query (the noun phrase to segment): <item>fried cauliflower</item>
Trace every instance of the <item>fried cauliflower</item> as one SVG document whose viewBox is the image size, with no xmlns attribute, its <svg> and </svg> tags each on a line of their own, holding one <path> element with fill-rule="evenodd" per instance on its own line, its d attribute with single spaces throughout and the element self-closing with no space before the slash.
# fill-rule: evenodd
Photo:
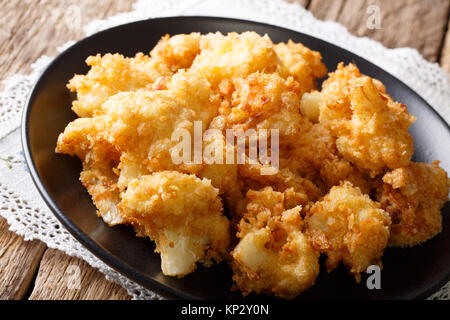
<svg viewBox="0 0 450 320">
<path fill-rule="evenodd" d="M 134 91 L 149 86 L 160 77 L 171 74 L 164 65 L 157 65 L 149 56 L 139 53 L 131 59 L 120 54 L 105 54 L 104 56 L 98 55 L 87 58 L 86 62 L 91 68 L 86 75 L 75 75 L 69 82 L 67 86 L 70 90 L 77 93 L 77 99 L 73 101 L 72 108 L 75 113 L 81 117 L 90 117 L 96 112 L 109 97 L 121 91 Z"/>
<path fill-rule="evenodd" d="M 285 195 L 267 187 L 259 191 L 250 190 L 247 194 L 247 202 L 245 213 L 238 226 L 239 231 L 237 235 L 240 240 L 231 253 L 232 259 L 231 265 L 234 272 L 233 279 L 236 283 L 236 287 L 245 295 L 252 292 L 259 293 L 273 294 L 279 297 L 291 299 L 314 284 L 316 278 L 319 272 L 318 253 L 312 247 L 302 231 L 303 220 L 300 214 L 303 206 L 299 205 L 293 207 L 287 203 Z"/>
<path fill-rule="evenodd" d="M 309 212 L 306 220 L 308 233 L 314 247 L 327 255 L 326 266 L 329 272 L 335 269 L 341 261 L 349 268 L 351 274 L 355 275 L 357 281 L 359 281 L 359 274 L 367 269 L 371 265 L 379 263 L 389 239 L 391 220 L 389 214 L 380 208 L 379 204 L 373 201 L 348 182 L 344 182 L 342 185 L 333 187 L 323 199 L 315 203 Z"/>
<path fill-rule="evenodd" d="M 163 171 L 148 175 L 144 175 L 130 182 L 126 191 L 122 195 L 122 199 L 119 205 L 123 219 L 134 227 L 138 235 L 148 237 L 156 242 L 156 251 L 161 254 L 161 267 L 164 274 L 181 277 L 190 273 L 196 268 L 196 263 L 200 262 L 210 266 L 212 259 L 219 262 L 226 255 L 229 242 L 229 220 L 223 216 L 222 204 L 218 194 L 218 190 L 211 185 L 210 181 L 205 179 L 201 180 L 195 176 L 172 171 Z"/>
<path fill-rule="evenodd" d="M 78 157 L 83 164 L 79 179 L 92 198 L 99 216 L 110 226 L 121 224 L 133 226 L 137 236 L 151 238 L 161 256 L 161 268 L 164 275 L 182 277 L 194 271 L 199 263 L 209 267 L 214 262 L 227 261 L 233 270 L 234 287 L 244 295 L 264 293 L 291 299 L 312 286 L 319 273 L 319 254 L 325 254 L 327 271 L 332 271 L 342 262 L 357 279 L 371 264 L 380 264 L 386 246 L 413 246 L 433 237 L 442 230 L 441 208 L 448 198 L 449 181 L 446 172 L 436 164 L 412 163 L 413 139 L 407 131 L 415 119 L 403 104 L 394 101 L 381 82 L 361 73 L 356 65 L 340 63 L 319 88 L 316 81 L 328 73 L 321 54 L 295 42 L 273 43 L 268 36 L 250 32 L 221 34 L 223 33 L 165 35 L 148 54 L 138 53 L 133 57 L 110 53 L 88 57 L 86 62 L 90 68 L 86 74 L 75 75 L 66 86 L 77 95 L 71 106 L 79 118 L 71 122 L 58 137 L 56 152 Z"/>
<path fill-rule="evenodd" d="M 81 159 L 83 163 L 83 168 L 80 174 L 80 180 L 91 196 L 98 210 L 97 213 L 110 226 L 123 223 L 117 205 L 120 201 L 120 190 L 117 184 L 118 182 L 117 169 L 120 159 L 120 154 L 117 149 L 107 141 L 103 134 L 105 127 L 105 123 L 91 118 L 79 118 L 69 124 L 65 129 L 64 133 L 59 136 L 56 151 L 74 156 L 75 155 Z"/>
<path fill-rule="evenodd" d="M 270 130 L 279 130 L 280 139 L 285 143 L 293 139 L 301 129 L 304 120 L 299 110 L 300 99 L 299 98 L 299 85 L 292 76 L 285 80 L 276 73 L 261 73 L 257 72 L 252 74 L 245 78 L 240 78 L 233 81 L 235 90 L 232 96 L 231 105 L 229 109 L 222 109 L 221 114 L 226 117 L 226 129 L 238 130 L 240 129 L 245 130 L 252 129 L 259 130 L 264 129 L 269 131 L 267 133 L 270 137 Z"/>
<path fill-rule="evenodd" d="M 326 66 L 322 63 L 322 57 L 320 52 L 314 51 L 306 47 L 300 43 L 294 43 L 291 39 L 286 43 L 280 43 L 275 45 L 274 49 L 281 61 L 280 73 L 282 74 L 294 76 L 295 80 L 301 84 L 301 92 L 300 96 L 304 93 L 317 88 L 316 78 L 321 78 L 325 76 L 327 72 Z"/>
<path fill-rule="evenodd" d="M 392 100 L 390 96 L 384 93 L 377 81 L 366 76 L 361 76 L 354 65 L 344 66 L 340 64 L 337 71 L 323 83 L 322 99 L 327 102 L 322 104 L 319 121 L 328 125 L 337 137 L 337 148 L 344 158 L 353 163 L 360 169 L 368 171 L 373 178 L 387 168 L 393 169 L 407 165 L 413 153 L 413 139 L 408 132 L 408 128 L 415 121 L 415 117 L 409 114 L 405 106 Z"/>
<path fill-rule="evenodd" d="M 445 171 L 436 162 L 432 164 L 420 163 L 411 163 L 406 167 L 399 168 L 385 174 L 383 178 L 383 183 L 382 190 L 378 197 L 382 207 L 391 215 L 392 223 L 391 232 L 389 240 L 389 246 L 401 247 L 412 246 L 419 244 L 433 237 L 442 231 L 442 219 L 441 208 L 448 199 L 450 182 Z"/>
</svg>

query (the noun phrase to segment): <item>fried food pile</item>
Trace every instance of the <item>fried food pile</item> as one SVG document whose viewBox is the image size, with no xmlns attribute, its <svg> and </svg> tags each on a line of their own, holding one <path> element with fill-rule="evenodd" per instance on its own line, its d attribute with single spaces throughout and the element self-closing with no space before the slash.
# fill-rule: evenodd
<svg viewBox="0 0 450 320">
<path fill-rule="evenodd" d="M 139 52 L 133 59 L 117 54 L 91 56 L 86 61 L 90 68 L 87 74 L 74 76 L 67 86 L 78 95 L 71 108 L 79 117 L 68 125 L 58 138 L 56 152 L 79 157 L 83 164 L 80 180 L 91 196 L 98 210 L 98 214 L 109 225 L 125 224 L 133 227 L 137 236 L 153 239 L 161 256 L 161 268 L 165 275 L 182 277 L 194 271 L 198 263 L 208 266 L 226 260 L 233 270 L 234 288 L 245 294 L 264 293 L 290 299 L 312 286 L 319 273 L 319 255 L 326 255 L 326 267 L 329 273 L 342 262 L 357 279 L 370 265 L 379 264 L 386 246 L 404 247 L 417 245 L 437 235 L 442 229 L 441 208 L 448 199 L 449 179 L 437 160 L 433 164 L 411 162 L 415 142 L 407 130 L 415 120 L 404 105 L 391 99 L 381 82 L 362 74 L 354 64 L 339 64 L 334 72 L 330 73 L 319 91 L 316 80 L 328 75 L 320 53 L 292 41 L 274 44 L 269 37 L 250 32 L 238 33 L 183 34 L 163 37 L 148 56 Z M 215 129 L 200 148 L 219 151 L 227 140 L 226 131 L 255 130 L 279 130 L 279 167 L 271 174 L 260 174 L 267 164 L 260 160 L 237 163 L 173 162 L 173 151 L 177 144 L 171 136 L 178 130 L 194 135 L 198 122 L 202 130 Z"/>
</svg>

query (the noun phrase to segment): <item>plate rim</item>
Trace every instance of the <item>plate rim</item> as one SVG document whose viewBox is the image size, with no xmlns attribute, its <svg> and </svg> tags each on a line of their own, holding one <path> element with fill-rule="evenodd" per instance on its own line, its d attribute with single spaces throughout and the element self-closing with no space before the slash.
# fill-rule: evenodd
<svg viewBox="0 0 450 320">
<path fill-rule="evenodd" d="M 104 29 L 75 42 L 57 55 L 52 60 L 39 75 L 28 94 L 22 112 L 20 131 L 22 148 L 26 164 L 33 182 L 40 195 L 53 214 L 72 236 L 97 258 L 122 275 L 149 290 L 156 289 L 158 294 L 163 293 L 184 299 L 200 299 L 188 293 L 167 286 L 160 282 L 141 273 L 120 259 L 116 258 L 80 229 L 58 206 L 44 185 L 37 170 L 31 150 L 29 132 L 29 121 L 33 100 L 39 92 L 39 88 L 49 72 L 59 60 L 63 59 L 66 53 L 96 37 L 100 37 L 103 33 L 128 27 L 135 24 L 148 23 L 153 21 L 170 20 L 201 20 L 206 21 L 211 20 L 253 24 L 265 27 L 275 28 L 281 31 L 293 32 L 305 37 L 317 40 L 357 57 L 371 66 L 387 74 L 401 84 L 403 90 L 407 90 L 409 94 L 415 95 L 445 125 L 446 129 L 450 132 L 450 125 L 423 97 L 391 73 L 357 54 L 333 43 L 311 35 L 291 29 L 257 21 L 223 17 L 193 15 L 195 16 L 173 16 L 153 18 L 139 20 Z M 419 293 L 411 292 L 406 298 L 412 300 L 428 298 L 450 280 L 450 269 L 443 278 Z"/>
</svg>

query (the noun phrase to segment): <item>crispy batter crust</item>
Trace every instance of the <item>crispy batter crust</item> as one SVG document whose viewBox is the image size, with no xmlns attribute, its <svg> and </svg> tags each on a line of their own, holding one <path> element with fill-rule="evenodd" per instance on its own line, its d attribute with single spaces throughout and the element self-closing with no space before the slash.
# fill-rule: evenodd
<svg viewBox="0 0 450 320">
<path fill-rule="evenodd" d="M 318 253 L 312 247 L 302 231 L 303 220 L 300 213 L 303 207 L 288 200 L 292 198 L 292 189 L 285 193 L 275 192 L 270 186 L 258 191 L 251 190 L 247 194 L 245 212 L 238 226 L 238 231 L 237 235 L 240 240 L 231 253 L 233 259 L 231 263 L 234 272 L 233 279 L 236 283 L 236 287 L 242 292 L 244 296 L 252 292 L 259 293 L 273 294 L 279 297 L 291 299 L 314 284 L 316 278 L 319 272 Z"/>
<path fill-rule="evenodd" d="M 144 175 L 130 182 L 126 191 L 122 195 L 122 200 L 118 206 L 125 222 L 133 225 L 140 236 L 147 236 L 156 243 L 156 251 L 161 254 L 161 263 L 163 274 L 181 277 L 190 273 L 195 270 L 197 261 L 209 265 L 212 259 L 218 262 L 227 254 L 229 239 L 229 220 L 223 216 L 221 199 L 218 195 L 218 190 L 212 186 L 209 180 L 205 179 L 201 180 L 195 176 L 172 171 L 165 171 L 148 175 Z"/>
<path fill-rule="evenodd" d="M 149 54 L 138 53 L 134 58 L 111 54 L 91 56 L 86 61 L 90 68 L 86 75 L 75 75 L 66 86 L 78 95 L 71 108 L 81 117 L 69 124 L 58 139 L 56 151 L 80 158 L 83 164 L 80 180 L 89 192 L 103 220 L 110 225 L 127 224 L 133 225 L 138 236 L 147 237 L 156 242 L 156 250 L 161 254 L 163 274 L 181 277 L 195 270 L 197 262 L 207 265 L 226 258 L 233 268 L 236 286 L 245 296 L 251 292 L 272 294 L 291 299 L 312 285 L 319 271 L 318 257 L 321 252 L 328 256 L 326 266 L 330 272 L 342 261 L 357 278 L 371 264 L 380 263 L 385 246 L 411 246 L 425 241 L 441 231 L 441 208 L 447 199 L 449 185 L 446 172 L 437 166 L 410 162 L 414 143 L 407 130 L 415 119 L 401 103 L 393 101 L 380 81 L 361 74 L 356 66 L 339 64 L 336 71 L 329 74 L 319 92 L 316 80 L 328 73 L 319 53 L 293 42 L 274 44 L 270 38 L 253 32 L 236 33 L 184 34 L 163 37 Z M 262 136 L 257 136 L 258 154 L 264 149 L 271 156 L 271 129 L 279 132 L 279 168 L 268 175 L 260 174 L 271 167 L 261 158 L 250 161 L 250 139 L 245 144 L 245 163 L 225 164 L 229 141 L 227 133 L 266 129 L 268 144 L 261 148 Z M 181 163 L 173 161 L 180 145 L 173 133 L 187 133 L 192 139 L 197 120 L 203 132 L 210 129 L 202 144 L 203 163 Z"/>
<path fill-rule="evenodd" d="M 448 199 L 448 195 L 450 182 L 445 171 L 439 167 L 437 160 L 434 164 L 418 163 L 411 163 L 406 167 L 399 168 L 385 174 L 383 178 L 383 183 L 382 190 L 377 197 L 380 202 L 382 207 L 391 214 L 392 222 L 391 235 L 389 241 L 390 246 L 400 247 L 413 246 L 421 243 L 433 237 L 442 231 L 442 216 L 440 211 L 443 205 Z"/>
<path fill-rule="evenodd" d="M 335 269 L 341 261 L 346 265 L 359 282 L 359 274 L 366 270 L 368 266 L 379 263 L 389 238 L 391 221 L 389 214 L 380 208 L 380 205 L 361 193 L 359 189 L 355 188 L 349 182 L 345 182 L 341 185 L 333 187 L 323 199 L 315 203 L 309 212 L 307 219 L 308 234 L 314 247 L 327 255 L 326 266 L 329 272 Z"/>
</svg>

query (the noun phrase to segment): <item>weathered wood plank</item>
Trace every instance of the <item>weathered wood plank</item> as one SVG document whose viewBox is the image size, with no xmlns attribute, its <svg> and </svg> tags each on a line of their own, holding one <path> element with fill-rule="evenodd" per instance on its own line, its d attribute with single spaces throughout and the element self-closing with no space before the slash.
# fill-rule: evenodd
<svg viewBox="0 0 450 320">
<path fill-rule="evenodd" d="M 83 26 L 93 19 L 101 19 L 120 12 L 129 11 L 134 0 L 123 0 L 119 1 L 109 0 L 94 1 L 90 0 L 24 0 L 20 1 L 0 1 L 0 11 L 2 15 L 0 22 L 0 75 L 0 80 L 19 72 L 29 73 L 29 65 L 43 54 L 53 56 L 57 54 L 57 47 L 70 40 L 77 40 L 84 37 Z"/>
<path fill-rule="evenodd" d="M 450 29 L 448 29 L 446 35 L 442 50 L 441 52 L 440 63 L 442 67 L 446 72 L 450 73 Z M 448 25 L 450 28 L 450 22 L 449 20 Z"/>
<path fill-rule="evenodd" d="M 104 275 L 97 270 L 89 266 L 87 263 L 80 259 L 68 256 L 60 251 L 52 249 L 47 249 L 41 261 L 34 288 L 29 298 L 32 300 L 48 299 L 53 300 L 72 300 L 76 299 L 87 300 L 99 299 L 106 300 L 125 300 L 130 299 L 125 289 L 105 279 Z"/>
<path fill-rule="evenodd" d="M 41 241 L 24 241 L 23 238 L 8 230 L 9 226 L 4 218 L 0 217 L 0 300 L 22 299 L 27 291 L 35 274 L 41 258 L 46 247 Z"/>
<path fill-rule="evenodd" d="M 25 0 L 21 1 L 0 1 L 0 12 L 2 17 L 0 24 L 0 80 L 17 73 L 26 73 L 30 71 L 29 65 L 43 54 L 51 56 L 57 54 L 56 48 L 67 41 L 81 39 L 84 35 L 82 26 L 94 19 L 101 19 L 120 12 L 129 11 L 134 0 L 125 0 L 121 1 L 107 0 L 96 1 L 86 0 L 66 0 L 62 1 L 54 0 Z M 0 217 L 0 299 L 22 299 L 31 284 L 46 246 L 39 241 L 26 242 L 20 237 L 9 231 L 5 220 Z M 110 283 L 99 273 L 94 282 L 96 290 L 90 289 L 87 297 L 101 299 L 108 295 L 114 297 L 124 297 L 123 293 L 114 295 L 118 288 L 113 289 Z M 38 297 L 42 299 L 52 299 L 52 289 L 48 290 L 48 286 L 40 289 Z M 92 275 L 95 270 L 87 265 L 81 265 L 82 274 Z M 44 263 L 49 263 L 52 258 L 56 259 L 52 264 L 58 264 L 60 258 L 54 255 L 48 255 Z M 60 290 L 65 290 L 66 286 L 62 286 Z"/>
<path fill-rule="evenodd" d="M 398 0 L 394 1 L 388 0 L 337 0 L 333 1 L 323 0 L 312 0 L 307 8 L 317 17 L 324 20 L 332 20 L 341 23 L 347 27 L 350 32 L 359 36 L 367 36 L 379 41 L 389 48 L 406 47 L 414 47 L 427 59 L 431 61 L 437 61 L 448 17 L 450 2 L 446 0 Z M 376 10 L 379 10 L 380 24 L 380 29 L 372 29 L 376 24 Z"/>
</svg>

